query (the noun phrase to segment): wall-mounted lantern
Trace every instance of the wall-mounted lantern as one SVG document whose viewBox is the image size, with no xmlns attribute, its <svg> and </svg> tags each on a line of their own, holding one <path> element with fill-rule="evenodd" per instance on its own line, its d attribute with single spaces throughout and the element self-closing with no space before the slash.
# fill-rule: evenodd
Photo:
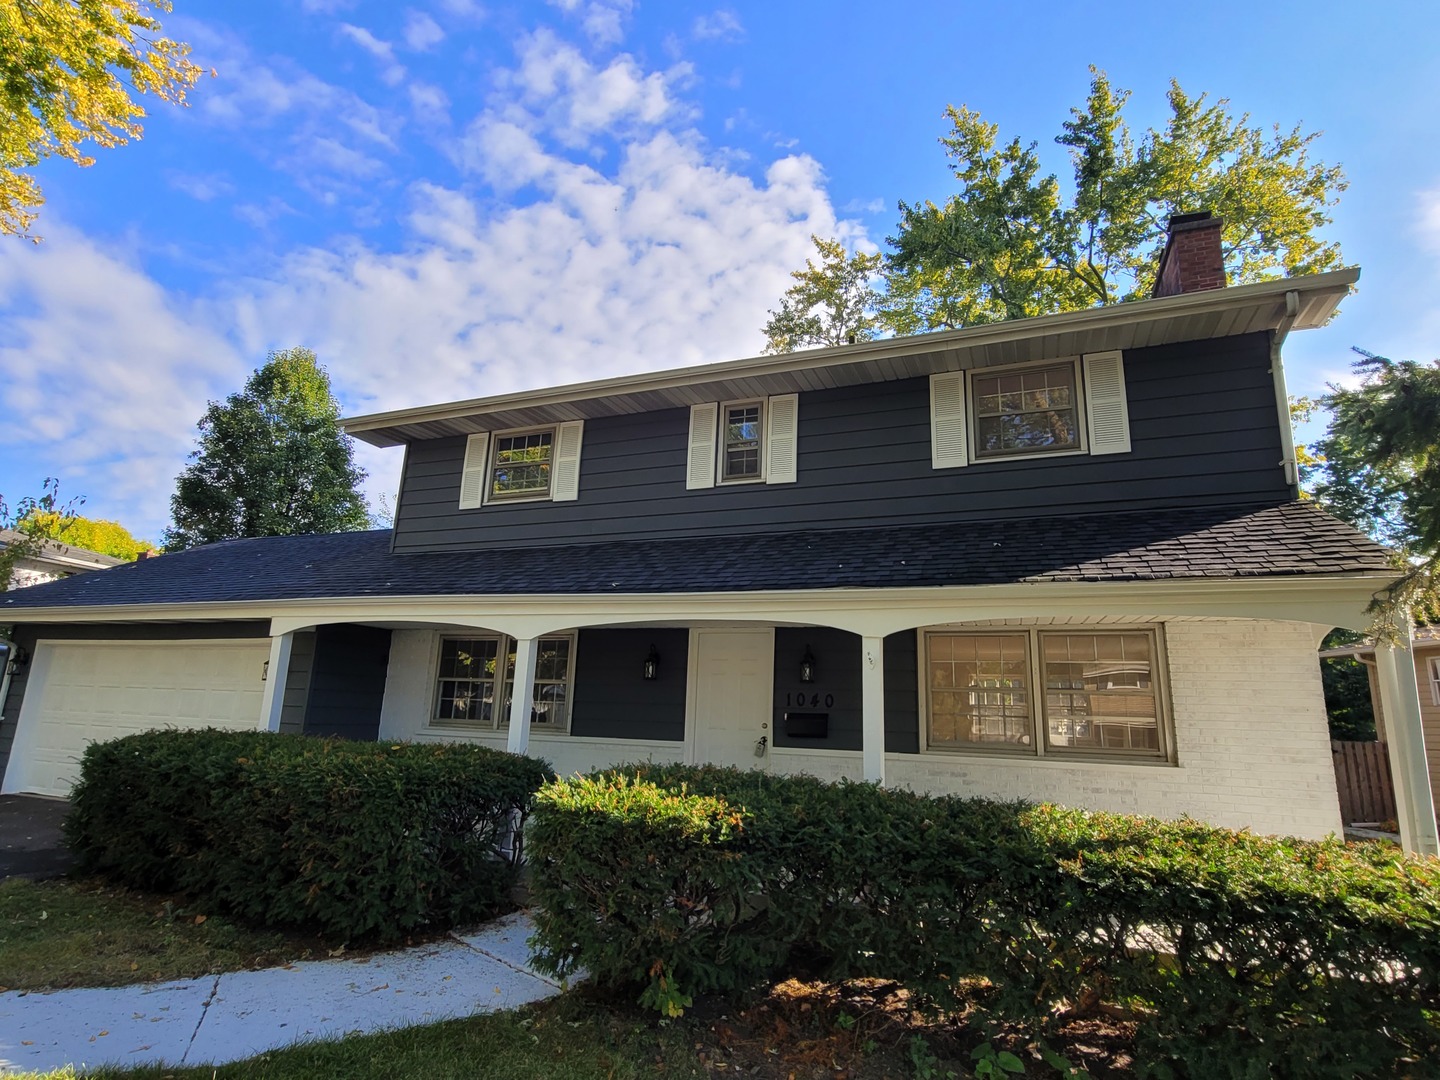
<svg viewBox="0 0 1440 1080">
<path fill-rule="evenodd" d="M 659 655 L 654 644 L 652 643 L 643 665 L 643 676 L 646 681 L 653 681 L 657 679 L 660 660 Z"/>
<path fill-rule="evenodd" d="M 800 681 L 807 684 L 814 682 L 816 671 L 816 659 L 811 651 L 810 646 L 807 644 L 800 662 Z"/>
</svg>

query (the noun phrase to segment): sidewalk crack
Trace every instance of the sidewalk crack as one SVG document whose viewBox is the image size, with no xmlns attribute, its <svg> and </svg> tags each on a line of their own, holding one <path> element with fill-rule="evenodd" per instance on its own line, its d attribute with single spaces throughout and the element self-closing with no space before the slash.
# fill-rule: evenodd
<svg viewBox="0 0 1440 1080">
<path fill-rule="evenodd" d="M 218 992 L 219 985 L 223 975 L 217 974 L 214 979 L 210 992 L 202 1003 L 201 1014 L 184 1052 L 178 1064 L 185 1065 L 200 1029 L 208 1015 L 208 1011 Z"/>
<path fill-rule="evenodd" d="M 526 967 L 514 963 L 465 940 L 455 933 L 451 932 L 449 936 L 459 944 L 518 973 L 525 975 L 559 990 L 565 989 L 562 985 Z"/>
</svg>

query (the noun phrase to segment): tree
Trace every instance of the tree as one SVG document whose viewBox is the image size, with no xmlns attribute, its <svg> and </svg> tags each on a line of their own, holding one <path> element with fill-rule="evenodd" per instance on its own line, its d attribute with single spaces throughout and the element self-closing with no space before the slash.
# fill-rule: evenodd
<svg viewBox="0 0 1440 1080">
<path fill-rule="evenodd" d="M 131 91 L 180 105 L 202 71 L 188 60 L 189 46 L 160 36 L 161 26 L 151 10 L 170 11 L 167 0 L 9 0 L 0 0 L 0 234 L 26 235 L 44 198 L 34 177 L 27 172 L 45 158 L 57 155 L 84 167 L 94 163 L 82 144 L 114 147 L 140 137 L 145 110 L 131 97 Z"/>
<path fill-rule="evenodd" d="M 1433 622 L 1440 614 L 1440 511 L 1440 362 L 1396 361 L 1358 349 L 1361 358 L 1353 365 L 1363 381 L 1351 389 L 1332 385 L 1322 402 L 1332 413 L 1327 433 L 1312 448 L 1322 462 L 1310 481 L 1313 495 L 1324 507 L 1381 541 L 1394 546 L 1401 580 L 1372 605 L 1372 631 L 1379 640 L 1393 640 L 1406 616 Z"/>
<path fill-rule="evenodd" d="M 1167 96 L 1170 115 L 1164 129 L 1133 134 L 1123 115 L 1131 93 L 1113 87 L 1104 73 L 1092 67 L 1090 91 L 1054 140 L 1068 153 L 1071 175 L 1066 185 L 1044 168 L 1037 143 L 1001 139 L 999 127 L 963 105 L 945 110 L 952 129 L 941 140 L 959 190 L 941 205 L 928 201 L 899 204 L 900 222 L 883 267 L 884 295 L 877 312 L 880 331 L 909 334 L 1078 309 L 1144 297 L 1151 291 L 1171 214 L 1206 209 L 1223 218 L 1222 245 L 1231 284 L 1251 282 L 1273 275 L 1319 272 L 1342 265 L 1339 246 L 1318 236 L 1346 182 L 1341 169 L 1310 159 L 1317 133 L 1252 126 L 1248 114 L 1233 115 L 1227 98 L 1191 97 L 1173 80 Z"/>
<path fill-rule="evenodd" d="M 810 346 L 833 346 L 874 339 L 878 326 L 876 307 L 880 297 L 869 286 L 883 262 L 881 255 L 857 252 L 851 256 L 839 241 L 822 239 L 811 235 L 822 263 L 818 267 L 808 258 L 805 269 L 790 273 L 795 282 L 782 297 L 779 311 L 769 311 L 771 317 L 764 328 L 767 339 L 766 353 L 783 353 Z"/>
<path fill-rule="evenodd" d="M 6 537 L 0 550 L 0 592 L 9 589 L 14 578 L 17 565 L 40 554 L 52 543 L 57 541 L 59 532 L 74 518 L 74 508 L 84 502 L 82 497 L 61 504 L 58 479 L 49 476 L 43 481 L 41 496 L 22 496 L 12 508 L 0 494 L 0 528 L 14 533 Z"/>
<path fill-rule="evenodd" d="M 66 519 L 58 511 L 37 510 L 26 517 L 35 519 L 53 539 L 75 547 L 133 562 L 142 551 L 157 551 L 156 545 L 137 538 L 118 522 L 75 515 Z"/>
<path fill-rule="evenodd" d="M 368 510 L 357 488 L 365 474 L 354 465 L 352 445 L 339 429 L 339 407 L 331 393 L 328 376 L 309 349 L 295 348 L 272 353 L 240 391 L 222 403 L 212 402 L 199 422 L 199 448 L 190 455 L 191 464 L 180 474 L 172 501 L 173 524 L 164 537 L 167 551 L 234 538 L 359 530 L 369 526 Z"/>
</svg>

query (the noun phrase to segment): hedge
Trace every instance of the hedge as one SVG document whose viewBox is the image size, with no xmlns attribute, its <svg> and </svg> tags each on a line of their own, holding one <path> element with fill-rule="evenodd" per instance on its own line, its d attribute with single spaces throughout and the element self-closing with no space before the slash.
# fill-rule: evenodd
<svg viewBox="0 0 1440 1080">
<path fill-rule="evenodd" d="M 88 747 L 64 829 L 80 867 L 137 888 L 183 892 L 258 924 L 312 929 L 337 939 L 395 940 L 413 931 L 482 919 L 503 909 L 520 861 L 515 823 L 524 824 L 538 789 L 551 774 L 545 762 L 468 745 L 345 742 L 294 735 L 208 730 L 166 731 L 132 735 Z"/>
<path fill-rule="evenodd" d="M 803 970 L 822 978 L 870 976 L 896 980 L 923 1006 L 948 1010 L 970 1004 L 987 1026 L 1041 1034 L 1064 1019 L 1108 1002 L 1134 1016 L 1141 1076 L 1268 1077 L 1429 1076 L 1440 1071 L 1440 862 L 1410 860 L 1388 846 L 1266 838 L 1200 824 L 952 797 L 712 768 L 643 765 L 550 784 L 540 794 L 529 838 L 540 966 L 562 977 L 583 968 L 601 985 L 675 1015 L 700 991 L 740 992 Z"/>
</svg>

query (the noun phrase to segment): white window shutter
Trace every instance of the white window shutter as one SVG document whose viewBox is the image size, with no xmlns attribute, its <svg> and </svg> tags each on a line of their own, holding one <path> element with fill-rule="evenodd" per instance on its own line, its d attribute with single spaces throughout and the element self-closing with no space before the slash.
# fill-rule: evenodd
<svg viewBox="0 0 1440 1080">
<path fill-rule="evenodd" d="M 575 501 L 578 496 L 581 449 L 584 421 L 574 421 L 558 424 L 555 442 L 556 446 L 551 495 L 552 501 Z"/>
<path fill-rule="evenodd" d="M 1131 452 L 1131 444 L 1122 353 L 1118 351 L 1101 352 L 1083 356 L 1087 422 L 1089 437 L 1089 452 L 1094 455 Z"/>
<path fill-rule="evenodd" d="M 945 372 L 931 375 L 931 410 L 932 464 L 935 469 L 968 465 L 968 451 L 966 429 L 965 372 Z"/>
<path fill-rule="evenodd" d="M 718 403 L 705 403 L 691 406 L 686 479 L 686 489 L 712 488 L 716 481 L 716 441 L 717 437 Z"/>
<path fill-rule="evenodd" d="M 798 410 L 798 394 L 771 396 L 767 404 L 766 429 L 766 484 L 794 483 L 797 478 Z"/>
<path fill-rule="evenodd" d="M 472 509 L 482 506 L 487 477 L 487 453 L 490 436 L 487 431 L 470 435 L 467 441 L 461 480 L 459 504 L 459 509 Z"/>
</svg>

